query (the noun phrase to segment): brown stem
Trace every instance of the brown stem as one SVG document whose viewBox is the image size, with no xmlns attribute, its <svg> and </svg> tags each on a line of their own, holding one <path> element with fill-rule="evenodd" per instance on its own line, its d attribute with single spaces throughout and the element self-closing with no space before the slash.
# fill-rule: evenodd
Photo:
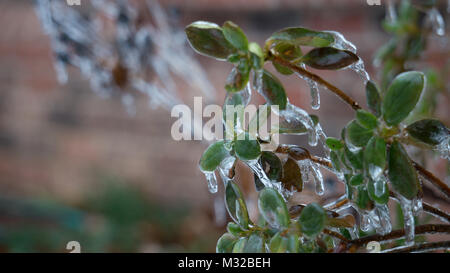
<svg viewBox="0 0 450 273">
<path fill-rule="evenodd" d="M 412 161 L 414 162 L 412 162 L 417 171 L 425 178 L 430 182 L 437 187 L 449 198 L 450 198 L 450 188 L 442 181 L 433 174 L 430 172 L 426 170 L 426 169 L 416 162 Z"/>
<path fill-rule="evenodd" d="M 324 233 L 328 235 L 336 238 L 340 240 L 345 243 L 348 243 L 349 241 L 349 240 L 339 233 L 336 232 L 328 229 L 324 229 L 323 232 Z"/>
<path fill-rule="evenodd" d="M 448 222 L 450 222 L 450 215 L 447 213 L 426 203 L 423 203 L 423 210 L 435 216 L 437 216 L 444 219 Z"/>
<path fill-rule="evenodd" d="M 419 252 L 423 252 L 435 250 L 449 249 L 450 247 L 450 241 L 445 241 L 441 242 L 438 242 L 426 243 L 415 245 L 408 247 L 395 248 L 390 250 L 385 251 L 384 253 L 402 253 Z"/>
<path fill-rule="evenodd" d="M 349 242 L 349 246 L 355 246 L 359 247 L 364 245 L 371 241 L 375 241 L 379 242 L 391 240 L 403 237 L 405 234 L 405 229 L 398 229 L 400 230 L 395 230 L 385 235 L 379 235 L 377 234 L 353 240 Z M 415 226 L 415 234 L 438 233 L 450 233 L 450 225 L 446 225 L 438 224 L 440 225 L 432 224 L 426 224 L 428 225 Z"/>
<path fill-rule="evenodd" d="M 324 86 L 352 107 L 355 111 L 361 109 L 360 105 L 344 92 L 340 89 L 319 76 L 300 67 L 275 55 L 272 55 L 271 58 L 272 61 L 287 67 L 301 75 L 310 79 Z"/>
</svg>

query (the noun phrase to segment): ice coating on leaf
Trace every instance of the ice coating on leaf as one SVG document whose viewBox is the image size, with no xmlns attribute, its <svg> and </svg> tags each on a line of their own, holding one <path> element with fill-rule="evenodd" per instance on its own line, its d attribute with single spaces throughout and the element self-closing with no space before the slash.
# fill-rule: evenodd
<svg viewBox="0 0 450 273">
<path fill-rule="evenodd" d="M 362 79 L 365 85 L 369 80 L 370 82 L 370 77 L 364 66 L 364 62 L 360 59 L 360 60 L 353 64 L 349 66 L 349 70 L 350 69 L 356 72 Z"/>
<path fill-rule="evenodd" d="M 228 182 L 232 180 L 234 177 L 229 178 L 230 173 L 236 160 L 236 158 L 232 156 L 229 156 L 223 160 L 219 166 L 219 173 L 223 183 L 224 183 L 224 186 L 226 186 Z"/>
<path fill-rule="evenodd" d="M 371 225 L 375 228 L 376 232 L 383 235 L 388 233 L 392 231 L 392 225 L 390 220 L 390 216 L 389 209 L 387 205 L 381 205 L 377 204 L 373 210 L 369 212 L 368 216 L 370 219 Z"/>
<path fill-rule="evenodd" d="M 364 212 L 360 211 L 359 210 L 360 222 L 360 229 L 365 232 L 367 232 L 369 231 L 371 227 L 370 218 L 368 214 Z"/>
<path fill-rule="evenodd" d="M 386 18 L 388 22 L 392 23 L 396 21 L 397 21 L 397 14 L 394 1 L 390 0 L 387 0 L 386 7 Z"/>
<path fill-rule="evenodd" d="M 353 53 L 356 53 L 357 49 L 355 45 L 346 39 L 341 33 L 334 31 L 323 31 L 330 34 L 334 37 L 334 43 L 330 46 L 343 50 L 347 50 Z"/>
<path fill-rule="evenodd" d="M 382 197 L 385 193 L 386 188 L 385 186 L 387 182 L 386 176 L 382 175 L 374 182 L 374 192 L 375 196 L 380 197 Z"/>
<path fill-rule="evenodd" d="M 450 160 L 450 136 L 446 138 L 443 141 L 435 147 L 435 149 L 439 154 L 442 158 L 449 160 Z"/>
<path fill-rule="evenodd" d="M 214 171 L 212 172 L 203 172 L 206 178 L 209 192 L 213 194 L 218 192 L 218 185 L 216 176 Z"/>
<path fill-rule="evenodd" d="M 280 119 L 285 119 L 289 123 L 299 123 L 303 125 L 307 129 L 308 133 L 308 142 L 310 146 L 316 146 L 318 141 L 318 137 L 315 126 L 313 121 L 306 111 L 288 102 L 285 110 L 281 110 L 279 114 L 280 114 Z"/>
<path fill-rule="evenodd" d="M 405 244 L 408 245 L 414 245 L 415 231 L 413 208 L 413 200 L 411 200 L 407 199 L 400 195 L 398 195 L 398 199 L 400 203 L 402 210 L 404 219 L 405 239 Z"/>
<path fill-rule="evenodd" d="M 440 13 L 438 9 L 435 7 L 434 7 L 427 12 L 427 19 L 426 19 L 431 25 L 435 33 L 440 36 L 444 36 L 445 34 L 445 23 L 443 17 Z"/>
</svg>

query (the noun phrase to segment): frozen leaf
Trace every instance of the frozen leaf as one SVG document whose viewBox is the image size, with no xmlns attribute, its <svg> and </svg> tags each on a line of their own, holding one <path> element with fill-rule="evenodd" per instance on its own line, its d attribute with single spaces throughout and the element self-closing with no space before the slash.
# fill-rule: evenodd
<svg viewBox="0 0 450 273">
<path fill-rule="evenodd" d="M 353 145 L 357 147 L 364 147 L 368 142 L 373 135 L 373 131 L 372 129 L 368 129 L 360 125 L 359 124 L 356 120 L 352 120 L 346 127 L 346 139 Z"/>
<path fill-rule="evenodd" d="M 364 180 L 364 176 L 361 174 L 357 174 L 353 176 L 352 176 L 350 180 L 349 181 L 349 182 L 351 186 L 358 186 L 362 184 L 363 184 Z"/>
<path fill-rule="evenodd" d="M 275 228 L 285 227 L 284 228 L 288 227 L 290 221 L 288 212 L 285 201 L 281 195 L 275 189 L 271 188 L 265 188 L 260 192 L 258 202 L 258 207 L 261 214 L 269 225 Z"/>
<path fill-rule="evenodd" d="M 240 91 L 245 88 L 249 80 L 250 67 L 247 61 L 246 60 L 242 60 L 238 65 L 237 67 L 234 67 L 227 78 L 225 89 L 229 92 L 236 92 Z"/>
<path fill-rule="evenodd" d="M 356 115 L 356 119 L 360 125 L 361 125 L 368 129 L 374 129 L 378 126 L 378 122 L 376 116 L 364 110 L 360 109 L 358 109 Z"/>
<path fill-rule="evenodd" d="M 375 182 L 372 180 L 368 182 L 367 189 L 369 196 L 369 198 L 377 203 L 382 205 L 387 203 L 389 200 L 389 195 L 390 193 L 387 181 L 384 181 L 384 177 L 381 177 Z"/>
<path fill-rule="evenodd" d="M 258 90 L 265 99 L 269 105 L 278 105 L 280 111 L 286 109 L 287 102 L 287 98 L 285 90 L 280 81 L 272 74 L 264 69 L 262 76 L 262 85 L 260 90 Z"/>
<path fill-rule="evenodd" d="M 418 140 L 427 144 L 432 145 L 437 145 L 441 143 L 450 136 L 450 131 L 443 123 L 438 120 L 432 119 L 425 119 L 415 122 L 407 127 L 406 130 L 408 131 L 409 135 Z"/>
<path fill-rule="evenodd" d="M 270 252 L 273 253 L 296 253 L 298 252 L 299 244 L 299 240 L 298 235 L 295 234 L 281 235 L 281 232 L 279 232 L 274 235 L 270 241 L 269 246 Z"/>
<path fill-rule="evenodd" d="M 256 43 L 253 42 L 249 44 L 249 50 L 251 55 L 252 65 L 255 69 L 262 69 L 262 68 L 264 64 L 264 54 L 260 46 Z"/>
<path fill-rule="evenodd" d="M 219 239 L 216 246 L 216 253 L 232 253 L 233 249 L 234 246 L 237 240 L 238 239 L 231 234 L 227 233 L 224 233 Z"/>
<path fill-rule="evenodd" d="M 368 81 L 366 85 L 366 96 L 367 104 L 369 108 L 375 116 L 379 117 L 381 114 L 381 103 L 382 103 L 379 91 L 375 83 L 371 81 Z"/>
<path fill-rule="evenodd" d="M 243 251 L 243 253 L 261 253 L 265 252 L 264 239 L 262 235 L 258 233 L 252 233 L 248 239 L 248 240 L 245 245 Z"/>
<path fill-rule="evenodd" d="M 248 238 L 246 237 L 242 237 L 234 244 L 233 248 L 232 253 L 244 253 L 244 249 L 246 244 L 247 244 L 248 240 Z"/>
<path fill-rule="evenodd" d="M 391 145 L 389 150 L 388 161 L 388 167 L 389 179 L 392 185 L 397 192 L 406 198 L 411 200 L 418 195 L 419 189 L 419 182 L 416 171 L 408 155 L 401 144 L 397 141 L 394 141 Z"/>
<path fill-rule="evenodd" d="M 301 58 L 301 61 L 307 65 L 316 69 L 331 70 L 335 70 L 344 68 L 350 65 L 359 61 L 359 57 L 355 54 L 349 51 L 345 50 L 340 50 L 335 48 L 329 47 L 324 47 L 320 48 L 316 48 L 307 53 L 306 55 Z"/>
<path fill-rule="evenodd" d="M 227 156 L 229 156 L 229 151 L 225 148 L 225 144 L 224 141 L 218 141 L 218 142 L 211 144 L 204 153 L 201 158 L 199 163 L 200 169 L 201 170 L 205 172 L 210 172 L 214 171 Z"/>
<path fill-rule="evenodd" d="M 257 159 L 260 157 L 261 153 L 261 149 L 260 145 L 258 141 L 251 138 L 248 133 L 243 133 L 242 138 L 239 135 L 234 145 L 235 152 L 238 158 L 244 161 L 248 161 Z"/>
<path fill-rule="evenodd" d="M 402 73 L 395 78 L 389 87 L 384 98 L 382 109 L 383 113 L 383 117 L 387 124 L 390 126 L 396 125 L 405 119 L 415 107 L 425 86 L 425 77 L 423 73 L 415 71 L 411 71 Z"/>
<path fill-rule="evenodd" d="M 338 150 L 342 149 L 344 146 L 344 145 L 341 140 L 332 137 L 328 137 L 326 140 L 326 144 L 330 149 L 335 151 Z"/>
<path fill-rule="evenodd" d="M 227 229 L 228 233 L 229 233 L 237 237 L 241 236 L 240 235 L 243 231 L 239 225 L 233 222 L 229 222 L 227 225 Z"/>
<path fill-rule="evenodd" d="M 363 209 L 370 210 L 373 206 L 373 204 L 370 198 L 369 197 L 367 189 L 366 190 L 363 186 L 359 186 L 358 189 L 356 201 L 357 206 L 361 209 Z"/>
<path fill-rule="evenodd" d="M 302 175 L 300 168 L 295 160 L 294 160 L 290 157 L 288 157 L 287 161 L 284 163 L 283 168 L 283 175 L 281 181 L 283 183 L 283 187 L 289 190 L 293 187 L 299 192 L 301 192 L 303 188 L 303 184 Z"/>
<path fill-rule="evenodd" d="M 305 28 L 295 27 L 289 27 L 291 28 L 286 28 L 279 31 L 273 34 L 266 43 L 270 45 L 271 43 L 280 41 L 289 42 L 295 45 L 302 46 L 323 47 L 331 45 L 334 41 L 334 37 L 329 33 L 310 30 Z"/>
<path fill-rule="evenodd" d="M 345 157 L 353 168 L 356 170 L 362 170 L 363 168 L 363 150 L 360 150 L 356 152 L 352 152 L 348 147 L 345 147 L 344 150 Z"/>
<path fill-rule="evenodd" d="M 259 160 L 262 167 L 265 171 L 267 176 L 270 180 L 276 181 L 280 181 L 281 177 L 282 177 L 283 167 L 281 160 L 272 152 L 267 151 L 263 151 Z M 265 185 L 261 182 L 256 174 L 254 174 L 254 176 L 256 187 L 258 191 L 263 189 Z"/>
<path fill-rule="evenodd" d="M 230 21 L 228 21 L 223 24 L 222 29 L 224 35 L 227 41 L 231 44 L 236 48 L 240 50 L 247 51 L 248 49 L 248 41 L 246 36 L 239 26 Z"/>
<path fill-rule="evenodd" d="M 325 210 L 321 206 L 316 203 L 311 203 L 304 208 L 301 213 L 299 218 L 299 222 L 302 232 L 306 235 L 310 237 L 314 237 L 322 231 L 324 227 L 327 218 Z"/>
<path fill-rule="evenodd" d="M 386 144 L 383 138 L 377 136 L 373 136 L 369 141 L 364 151 L 364 164 L 366 171 L 373 180 L 376 180 L 383 172 L 385 168 L 386 162 Z"/>
<path fill-rule="evenodd" d="M 213 23 L 201 21 L 197 21 L 187 26 L 185 30 L 188 40 L 190 44 L 198 53 L 206 56 L 215 58 L 219 60 L 226 60 L 235 50 L 232 45 L 228 42 L 223 33 L 221 28 L 217 25 Z"/>
<path fill-rule="evenodd" d="M 237 185 L 233 181 L 229 181 L 225 189 L 225 203 L 229 214 L 235 222 L 239 224 L 242 228 L 247 229 L 249 224 L 249 218 L 243 195 L 241 191 Z"/>
</svg>

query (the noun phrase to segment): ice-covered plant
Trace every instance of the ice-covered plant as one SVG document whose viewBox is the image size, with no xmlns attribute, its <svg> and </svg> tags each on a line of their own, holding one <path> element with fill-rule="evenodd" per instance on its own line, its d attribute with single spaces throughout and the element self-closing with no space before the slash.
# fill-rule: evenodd
<svg viewBox="0 0 450 273">
<path fill-rule="evenodd" d="M 448 160 L 450 131 L 443 123 L 435 119 L 420 120 L 406 125 L 405 120 L 417 106 L 427 82 L 426 75 L 419 71 L 412 71 L 402 67 L 401 71 L 385 68 L 381 88 L 368 75 L 354 45 L 348 41 L 339 33 L 331 31 L 318 31 L 300 27 L 285 28 L 271 35 L 262 47 L 256 43 L 249 41 L 240 27 L 229 21 L 220 26 L 209 22 L 198 21 L 187 26 L 185 30 L 191 47 L 199 53 L 235 65 L 227 78 L 225 106 L 248 105 L 253 89 L 263 96 L 268 106 L 277 105 L 280 124 L 272 133 L 300 135 L 307 134 L 309 145 L 315 146 L 319 143 L 323 148 L 325 157 L 315 156 L 305 148 L 293 145 L 281 144 L 275 149 L 265 150 L 265 145 L 270 139 L 261 137 L 256 139 L 239 138 L 236 132 L 231 140 L 220 140 L 210 145 L 200 159 L 200 170 L 206 174 L 210 191 L 217 192 L 216 171 L 220 176 L 225 186 L 225 205 L 233 222 L 228 223 L 227 232 L 217 241 L 217 252 L 333 252 L 362 251 L 370 241 L 382 243 L 401 238 L 405 239 L 403 245 L 398 248 L 385 249 L 386 252 L 421 251 L 450 248 L 450 241 L 415 244 L 415 235 L 435 232 L 450 233 L 450 224 L 415 225 L 414 216 L 423 211 L 433 215 L 445 222 L 450 222 L 449 214 L 423 202 L 422 183 L 427 180 L 449 198 L 450 190 L 446 184 L 419 164 L 411 159 L 405 147 L 412 144 L 431 150 L 438 150 L 442 156 Z M 278 72 L 284 75 L 296 75 L 307 82 L 310 88 L 312 109 L 320 108 L 319 88 L 334 93 L 355 111 L 355 118 L 344 127 L 339 137 L 327 137 L 317 117 L 290 103 L 280 79 L 263 67 L 270 62 Z M 316 193 L 321 196 L 325 191 L 320 167 L 331 171 L 345 184 L 346 192 L 334 202 L 323 205 L 315 203 L 290 205 L 288 201 L 293 192 L 301 192 L 304 184 L 310 180 L 315 182 Z M 310 71 L 308 67 L 320 70 L 332 70 L 351 69 L 360 74 L 365 83 L 367 109 L 363 109 L 361 105 L 339 88 L 320 76 Z M 256 223 L 250 219 L 245 200 L 234 175 L 237 161 L 241 161 L 252 169 L 255 175 L 255 185 L 259 192 L 258 203 L 260 217 Z M 390 198 L 401 204 L 405 228 L 392 231 L 391 216 L 387 205 Z M 238 116 L 231 125 L 224 122 L 225 131 L 233 129 L 239 124 L 241 135 L 250 135 Z M 358 213 L 359 224 L 350 213 L 343 216 L 340 212 L 352 206 Z M 375 230 L 375 234 L 360 237 L 359 229 L 363 231 Z M 396 27 L 400 27 L 402 22 L 397 22 Z M 393 247 L 385 243 L 384 248 Z"/>
</svg>

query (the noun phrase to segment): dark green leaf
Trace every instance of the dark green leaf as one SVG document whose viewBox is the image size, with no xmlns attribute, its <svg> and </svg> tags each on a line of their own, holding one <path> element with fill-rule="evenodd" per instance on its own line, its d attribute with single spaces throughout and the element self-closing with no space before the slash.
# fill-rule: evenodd
<svg viewBox="0 0 450 273">
<path fill-rule="evenodd" d="M 267 151 L 262 151 L 260 159 L 261 163 L 264 170 L 267 170 L 267 165 L 270 169 L 266 172 L 269 179 L 277 181 L 281 180 L 283 169 L 282 163 L 278 156 L 275 153 Z"/>
<path fill-rule="evenodd" d="M 306 235 L 310 237 L 314 237 L 322 231 L 324 227 L 327 218 L 325 210 L 319 205 L 315 203 L 311 203 L 303 209 L 299 218 L 299 222 L 302 232 Z"/>
<path fill-rule="evenodd" d="M 236 141 L 234 146 L 235 152 L 238 158 L 244 161 L 248 161 L 257 159 L 259 158 L 261 154 L 261 150 L 260 145 L 258 141 L 253 139 L 252 138 L 248 133 L 244 133 L 239 136 L 238 137 Z"/>
<path fill-rule="evenodd" d="M 279 31 L 273 34 L 266 43 L 270 45 L 275 42 L 282 41 L 291 43 L 298 46 L 302 46 L 323 47 L 331 45 L 334 41 L 334 37 L 330 33 L 322 32 L 315 31 L 304 28 L 294 27 L 289 27 L 291 28 L 286 28 Z"/>
<path fill-rule="evenodd" d="M 262 87 L 260 91 L 262 96 L 263 96 L 269 105 L 278 105 L 280 111 L 286 109 L 287 102 L 287 98 L 285 90 L 280 81 L 272 74 L 268 71 L 264 70 L 262 77 Z"/>
<path fill-rule="evenodd" d="M 449 137 L 450 131 L 443 123 L 438 120 L 432 119 L 424 119 L 414 123 L 410 125 L 406 128 L 410 136 L 420 141 L 430 145 L 437 145 Z"/>
<path fill-rule="evenodd" d="M 387 124 L 390 126 L 396 125 L 405 119 L 415 107 L 420 97 L 425 85 L 425 78 L 423 73 L 415 71 L 411 71 L 402 73 L 395 78 L 387 91 L 384 99 L 382 108 L 383 110 L 383 117 Z"/>
<path fill-rule="evenodd" d="M 358 207 L 362 209 L 370 210 L 373 206 L 373 204 L 370 198 L 369 197 L 367 189 L 366 190 L 363 186 L 359 186 L 361 187 L 358 187 L 357 198 L 356 202 Z"/>
<path fill-rule="evenodd" d="M 385 168 L 386 162 L 386 144 L 383 138 L 377 136 L 373 136 L 368 143 L 364 151 L 364 163 L 366 171 L 373 180 L 377 179 L 381 175 Z"/>
<path fill-rule="evenodd" d="M 217 25 L 209 22 L 197 21 L 187 26 L 185 30 L 188 40 L 193 49 L 199 53 L 203 55 L 215 58 L 221 60 L 226 60 L 228 56 L 235 52 L 235 50 L 231 44 L 226 40 L 224 36 L 221 28 Z"/>
<path fill-rule="evenodd" d="M 293 187 L 294 188 L 299 192 L 301 192 L 303 188 L 303 183 L 301 171 L 296 161 L 289 157 L 288 157 L 287 161 L 284 163 L 283 168 L 283 175 L 281 181 L 285 189 L 289 190 Z"/>
<path fill-rule="evenodd" d="M 356 170 L 362 170 L 363 168 L 363 150 L 361 150 L 355 153 L 351 151 L 350 150 L 348 147 L 345 147 L 344 151 L 345 155 L 345 157 L 353 168 Z"/>
<path fill-rule="evenodd" d="M 269 225 L 276 228 L 283 227 L 288 227 L 290 221 L 288 212 L 285 201 L 281 195 L 275 189 L 269 188 L 265 188 L 259 193 L 258 206 L 259 210 L 261 214 Z"/>
<path fill-rule="evenodd" d="M 225 203 L 229 214 L 235 222 L 239 224 L 242 228 L 247 229 L 250 220 L 249 219 L 247 209 L 244 200 L 243 195 L 238 186 L 234 182 L 230 181 L 226 184 L 225 193 Z"/>
<path fill-rule="evenodd" d="M 245 60 L 244 60 L 239 63 L 238 67 L 233 68 L 231 72 L 227 78 L 225 89 L 229 92 L 236 92 L 240 91 L 245 88 L 249 80 L 250 67 L 247 61 Z"/>
<path fill-rule="evenodd" d="M 353 176 L 352 176 L 349 182 L 351 186 L 357 186 L 363 184 L 364 180 L 364 176 L 361 174 L 357 174 Z"/>
<path fill-rule="evenodd" d="M 394 141 L 391 145 L 389 150 L 388 161 L 388 165 L 389 179 L 392 185 L 397 192 L 405 197 L 410 200 L 417 196 L 419 189 L 419 183 L 416 171 L 408 155 L 402 146 L 398 141 Z"/>
<path fill-rule="evenodd" d="M 341 161 L 337 152 L 335 151 L 331 151 L 330 156 L 331 162 L 333 167 L 336 171 L 340 172 L 343 166 L 341 165 Z"/>
<path fill-rule="evenodd" d="M 320 48 L 316 48 L 312 50 L 302 57 L 302 62 L 311 67 L 318 69 L 331 70 L 335 70 L 343 68 L 348 66 L 358 61 L 359 61 L 359 57 L 355 54 L 349 51 L 345 50 L 340 50 L 335 48 L 329 47 L 324 47 Z"/>
<path fill-rule="evenodd" d="M 390 192 L 389 190 L 388 183 L 377 183 L 377 184 L 372 180 L 368 182 L 367 189 L 370 199 L 374 201 L 379 204 L 387 204 L 387 203 L 389 200 L 389 196 Z M 377 196 L 375 193 L 375 186 L 381 186 L 379 185 L 384 186 L 384 189 L 380 189 L 380 192 L 384 193 L 380 196 Z"/>
<path fill-rule="evenodd" d="M 201 158 L 199 164 L 200 170 L 207 172 L 210 172 L 215 170 L 225 158 L 229 156 L 229 151 L 225 148 L 224 143 L 225 145 L 224 141 L 218 141 L 218 142 L 211 144 L 204 153 Z"/>
<path fill-rule="evenodd" d="M 378 122 L 376 116 L 364 110 L 360 109 L 358 109 L 356 115 L 356 119 L 360 125 L 361 125 L 368 129 L 374 129 L 378 126 Z"/>
<path fill-rule="evenodd" d="M 346 139 L 352 144 L 357 147 L 364 147 L 368 142 L 373 135 L 373 131 L 372 129 L 368 129 L 360 125 L 359 124 L 356 120 L 352 120 L 346 127 Z"/>
<path fill-rule="evenodd" d="M 216 246 L 216 253 L 232 253 L 233 249 L 234 246 L 237 240 L 238 239 L 231 234 L 227 233 L 224 233 L 219 239 Z"/>
<path fill-rule="evenodd" d="M 240 50 L 247 51 L 248 49 L 248 41 L 246 36 L 239 26 L 230 21 L 228 21 L 224 23 L 222 27 L 223 33 L 226 39 L 236 48 Z"/>
<path fill-rule="evenodd" d="M 367 104 L 370 110 L 378 117 L 381 115 L 381 106 L 382 102 L 381 99 L 380 94 L 377 87 L 374 82 L 370 81 L 368 81 L 366 85 L 366 98 Z"/>
<path fill-rule="evenodd" d="M 342 149 L 344 146 L 344 145 L 341 140 L 332 137 L 328 137 L 326 140 L 326 144 L 330 149 L 335 151 L 338 150 Z"/>
</svg>

